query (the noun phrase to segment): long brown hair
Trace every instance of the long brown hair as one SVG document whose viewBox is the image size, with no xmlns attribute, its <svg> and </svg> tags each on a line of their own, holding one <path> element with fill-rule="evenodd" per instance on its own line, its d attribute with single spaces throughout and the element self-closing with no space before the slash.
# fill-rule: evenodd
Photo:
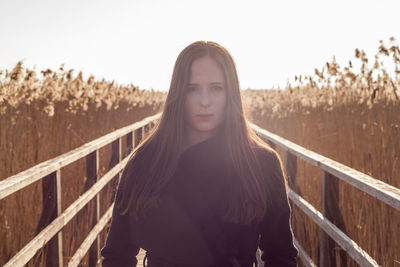
<svg viewBox="0 0 400 267">
<path fill-rule="evenodd" d="M 255 134 L 248 124 L 242 103 L 242 97 L 236 68 L 233 58 L 225 48 L 215 42 L 197 41 L 186 47 L 179 55 L 175 64 L 168 94 L 161 118 L 147 137 L 135 150 L 124 170 L 121 180 L 120 191 L 121 196 L 118 207 L 121 214 L 125 214 L 129 209 L 136 219 L 146 214 L 150 207 L 157 204 L 161 191 L 169 182 L 177 166 L 178 160 L 184 146 L 185 125 L 183 108 L 187 89 L 190 79 L 191 64 L 195 59 L 208 56 L 215 60 L 223 72 L 226 83 L 227 102 L 226 111 L 226 118 L 223 131 L 228 145 L 227 154 L 235 167 L 239 178 L 240 192 L 234 197 L 230 198 L 226 211 L 223 217 L 232 222 L 248 223 L 254 219 L 261 219 L 266 210 L 268 196 L 272 195 L 272 187 L 267 185 L 272 183 L 266 179 L 257 156 L 256 149 L 272 151 L 270 147 Z"/>
</svg>

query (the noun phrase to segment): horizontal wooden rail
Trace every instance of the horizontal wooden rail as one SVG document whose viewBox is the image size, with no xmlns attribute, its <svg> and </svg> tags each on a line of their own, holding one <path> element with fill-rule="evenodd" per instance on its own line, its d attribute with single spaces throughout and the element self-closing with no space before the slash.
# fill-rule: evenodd
<svg viewBox="0 0 400 267">
<path fill-rule="evenodd" d="M 124 168 L 126 164 L 129 159 L 129 155 L 127 157 L 111 169 L 96 183 L 87 191 L 83 194 L 74 202 L 59 216 L 51 223 L 46 227 L 37 235 L 21 250 L 8 262 L 4 266 L 10 267 L 15 266 L 22 266 L 26 264 L 36 253 L 40 249 L 70 221 L 87 203 L 95 197 L 106 184 Z"/>
<path fill-rule="evenodd" d="M 333 160 L 325 157 L 289 141 L 283 138 L 257 126 L 258 125 L 251 124 L 251 126 L 260 136 L 277 145 L 282 147 L 288 152 L 335 176 L 376 198 L 396 209 L 400 211 L 400 189 L 383 182 L 376 179 Z"/>
<path fill-rule="evenodd" d="M 307 267 L 316 267 L 315 263 L 312 260 L 309 256 L 305 251 L 296 238 L 294 238 L 293 242 L 297 249 L 298 249 L 299 253 L 299 257 L 304 265 Z"/>
<path fill-rule="evenodd" d="M 85 256 L 89 249 L 92 244 L 108 222 L 111 219 L 112 215 L 112 211 L 114 206 L 114 202 L 109 208 L 107 211 L 95 226 L 90 232 L 89 234 L 82 243 L 71 259 L 68 263 L 68 267 L 73 267 L 78 266 L 83 257 Z"/>
<path fill-rule="evenodd" d="M 293 202 L 297 206 L 322 229 L 354 259 L 361 266 L 379 266 L 376 261 L 361 248 L 351 239 L 332 223 L 328 220 L 317 210 L 309 203 L 294 192 L 289 190 L 289 197 Z"/>
<path fill-rule="evenodd" d="M 161 117 L 161 113 L 158 113 L 143 120 L 117 130 L 104 136 L 85 144 L 78 148 L 54 158 L 38 164 L 33 167 L 8 178 L 4 180 L 0 181 L 0 200 L 15 192 L 35 182 L 65 166 L 87 155 L 100 148 L 125 135 L 146 125 L 150 122 Z"/>
</svg>

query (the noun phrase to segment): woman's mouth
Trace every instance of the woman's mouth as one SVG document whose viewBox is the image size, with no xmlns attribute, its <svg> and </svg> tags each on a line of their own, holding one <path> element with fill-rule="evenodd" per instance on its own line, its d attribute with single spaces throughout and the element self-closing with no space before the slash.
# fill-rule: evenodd
<svg viewBox="0 0 400 267">
<path fill-rule="evenodd" d="M 212 114 L 198 114 L 195 116 L 201 119 L 207 119 L 212 117 L 214 115 Z"/>
</svg>

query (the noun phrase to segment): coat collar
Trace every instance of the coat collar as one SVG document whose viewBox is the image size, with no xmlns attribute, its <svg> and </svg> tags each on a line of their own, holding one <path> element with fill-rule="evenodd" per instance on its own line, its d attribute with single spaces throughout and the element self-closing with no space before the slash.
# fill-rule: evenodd
<svg viewBox="0 0 400 267">
<path fill-rule="evenodd" d="M 191 154 L 201 152 L 199 151 L 206 150 L 210 152 L 210 153 L 217 149 L 221 149 L 224 144 L 225 144 L 222 131 L 219 131 L 214 135 L 196 144 L 192 145 L 187 148 L 181 153 L 181 157 L 184 157 Z"/>
<path fill-rule="evenodd" d="M 178 170 L 180 166 L 188 175 L 195 176 L 199 176 L 203 177 L 202 180 L 212 179 L 216 176 L 222 177 L 226 176 L 231 168 L 229 154 L 227 151 L 227 145 L 223 134 L 220 131 L 219 133 L 203 141 L 189 147 L 181 154 L 178 165 Z"/>
</svg>

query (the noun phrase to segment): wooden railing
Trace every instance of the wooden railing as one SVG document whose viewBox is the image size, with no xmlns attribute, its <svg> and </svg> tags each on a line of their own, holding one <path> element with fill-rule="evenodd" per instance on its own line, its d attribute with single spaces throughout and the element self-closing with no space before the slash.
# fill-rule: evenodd
<svg viewBox="0 0 400 267">
<path fill-rule="evenodd" d="M 11 259 L 4 266 L 23 266 L 44 246 L 57 234 L 57 240 L 53 245 L 57 252 L 52 254 L 54 258 L 46 260 L 57 264 L 52 265 L 64 266 L 62 251 L 62 237 L 63 227 L 83 209 L 92 199 L 96 199 L 95 212 L 96 220 L 90 232 L 70 260 L 67 266 L 77 266 L 89 250 L 89 265 L 94 267 L 100 258 L 100 244 L 99 235 L 111 218 L 113 203 L 100 219 L 100 192 L 115 176 L 120 175 L 129 158 L 130 154 L 123 158 L 121 152 L 122 138 L 126 138 L 126 144 L 130 152 L 161 114 L 157 114 L 141 121 L 115 131 L 69 152 L 39 164 L 23 172 L 0 181 L 0 200 L 31 184 L 42 179 L 44 186 L 53 200 L 55 200 L 57 213 L 43 229 Z M 329 253 L 331 246 L 326 234 L 330 237 L 340 246 L 358 263 L 362 266 L 378 266 L 377 262 L 362 249 L 331 221 L 333 216 L 337 216 L 337 202 L 332 204 L 332 199 L 337 199 L 337 177 L 342 180 L 380 200 L 400 211 L 400 189 L 396 188 L 355 170 L 313 152 L 271 133 L 251 123 L 252 128 L 265 140 L 273 146 L 281 146 L 286 152 L 286 172 L 292 180 L 296 175 L 298 157 L 320 168 L 322 173 L 322 212 L 317 210 L 291 189 L 289 193 L 289 199 L 320 227 L 321 231 L 319 266 L 328 266 L 332 260 Z M 87 179 L 92 183 L 82 195 L 65 210 L 61 210 L 61 168 L 85 157 L 86 159 L 87 171 Z M 100 180 L 98 176 L 99 162 L 99 149 L 112 143 L 112 152 L 115 164 Z M 299 256 L 305 266 L 316 266 L 295 238 L 295 244 L 299 250 Z M 47 204 L 54 206 L 54 202 Z M 43 213 L 48 212 L 45 207 Z"/>
<path fill-rule="evenodd" d="M 56 214 L 49 224 L 45 225 L 37 235 L 4 265 L 12 267 L 25 265 L 43 247 L 57 234 L 57 240 L 53 243 L 51 247 L 56 249 L 56 253 L 51 253 L 50 258 L 46 258 L 46 266 L 64 266 L 62 250 L 62 228 L 83 209 L 92 199 L 96 199 L 95 212 L 96 219 L 91 231 L 74 254 L 68 263 L 68 266 L 77 266 L 89 250 L 89 265 L 94 267 L 100 258 L 100 245 L 99 234 L 111 218 L 112 213 L 113 203 L 100 219 L 100 192 L 115 176 L 120 175 L 129 158 L 131 152 L 122 160 L 122 138 L 126 138 L 126 144 L 130 152 L 160 116 L 162 114 L 157 114 L 141 121 L 115 131 L 102 137 L 92 141 L 78 148 L 57 157 L 41 163 L 25 171 L 19 173 L 4 180 L 0 181 L 0 200 L 24 188 L 29 185 L 42 179 L 43 187 L 48 192 L 43 192 L 50 199 L 56 201 Z M 85 157 L 86 159 L 86 174 L 88 181 L 85 183 L 90 185 L 84 193 L 67 208 L 63 212 L 61 209 L 61 168 Z M 112 146 L 112 159 L 116 163 L 101 179 L 97 176 L 99 168 L 99 150 L 110 143 Z M 48 213 L 54 203 L 48 201 L 43 203 L 44 206 L 42 215 Z"/>
<path fill-rule="evenodd" d="M 361 266 L 379 266 L 377 262 L 360 247 L 340 229 L 336 226 L 338 223 L 343 228 L 345 228 L 338 205 L 338 178 L 343 181 L 372 196 L 394 208 L 400 211 L 400 189 L 387 184 L 349 167 L 304 148 L 253 124 L 250 126 L 266 141 L 272 146 L 279 146 L 286 151 L 286 172 L 289 178 L 289 185 L 292 184 L 296 176 L 297 166 L 297 158 L 301 159 L 321 169 L 322 189 L 322 211 L 319 211 L 301 197 L 294 190 L 289 190 L 289 199 L 320 227 L 321 231 L 319 258 L 319 266 L 331 266 L 335 256 L 331 252 L 334 244 L 328 240 L 327 234 L 331 238 L 351 257 Z M 295 243 L 299 250 L 299 256 L 305 266 L 317 266 L 306 253 L 299 242 L 295 239 Z M 332 223 L 333 219 L 337 222 L 336 225 Z"/>
</svg>

